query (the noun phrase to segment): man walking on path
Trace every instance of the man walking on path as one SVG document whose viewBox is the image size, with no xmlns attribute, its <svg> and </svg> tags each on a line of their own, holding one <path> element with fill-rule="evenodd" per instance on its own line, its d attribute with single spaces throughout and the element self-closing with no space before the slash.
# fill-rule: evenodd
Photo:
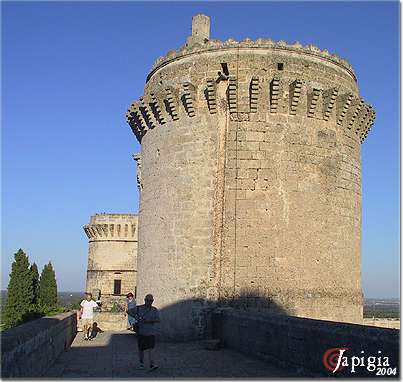
<svg viewBox="0 0 403 382">
<path fill-rule="evenodd" d="M 142 368 L 144 368 L 144 354 L 145 350 L 148 353 L 150 365 L 150 369 L 153 370 L 157 369 L 158 367 L 153 360 L 152 350 L 155 346 L 155 336 L 156 332 L 155 325 L 160 322 L 159 316 L 158 309 L 152 306 L 153 300 L 153 296 L 149 294 L 145 296 L 145 304 L 137 307 L 137 312 L 136 316 L 138 328 L 138 343 L 140 366 Z"/>
<path fill-rule="evenodd" d="M 84 340 L 92 340 L 92 336 L 90 334 L 91 329 L 92 331 L 93 323 L 93 309 L 99 306 L 97 304 L 96 302 L 92 300 L 92 294 L 88 292 L 86 293 L 85 294 L 85 299 L 81 302 L 80 306 L 81 306 L 79 314 L 79 319 L 83 319 L 82 320 L 84 335 Z"/>
</svg>

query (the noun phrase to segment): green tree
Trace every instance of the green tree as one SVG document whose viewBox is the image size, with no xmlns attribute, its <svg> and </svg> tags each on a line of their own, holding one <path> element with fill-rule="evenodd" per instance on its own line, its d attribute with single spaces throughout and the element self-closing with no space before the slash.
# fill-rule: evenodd
<svg viewBox="0 0 403 382">
<path fill-rule="evenodd" d="M 41 273 L 39 284 L 39 301 L 41 306 L 46 310 L 54 308 L 57 306 L 57 287 L 55 273 L 52 266 L 51 261 L 46 265 L 45 265 Z"/>
<path fill-rule="evenodd" d="M 13 263 L 8 286 L 7 299 L 4 309 L 4 328 L 6 329 L 17 325 L 23 322 L 32 310 L 33 292 L 32 275 L 29 266 L 29 259 L 22 249 L 19 249 L 14 256 L 15 259 Z"/>
<path fill-rule="evenodd" d="M 37 266 L 35 262 L 31 265 L 30 269 L 32 278 L 33 290 L 33 304 L 36 305 L 39 303 L 39 274 Z"/>
</svg>

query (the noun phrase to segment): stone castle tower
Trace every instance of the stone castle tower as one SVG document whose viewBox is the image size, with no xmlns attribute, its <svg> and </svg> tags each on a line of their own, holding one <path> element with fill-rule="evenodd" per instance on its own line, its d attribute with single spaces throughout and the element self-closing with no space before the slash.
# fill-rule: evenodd
<svg viewBox="0 0 403 382">
<path fill-rule="evenodd" d="M 154 293 L 156 305 L 162 310 L 162 330 L 167 337 L 189 338 L 201 334 L 207 301 L 236 301 L 245 295 L 251 299 L 246 303 L 296 316 L 351 322 L 362 322 L 362 303 L 360 247 L 361 243 L 361 170 L 360 147 L 375 119 L 374 109 L 360 97 L 354 72 L 345 60 L 311 45 L 289 44 L 265 39 L 222 42 L 210 39 L 210 19 L 203 14 L 193 17 L 192 34 L 183 47 L 157 60 L 147 78 L 143 96 L 131 105 L 127 114 L 127 120 L 141 145 L 141 155 L 136 157 L 141 164 L 141 198 L 139 218 L 138 293 L 140 301 L 146 293 Z"/>
<path fill-rule="evenodd" d="M 129 292 L 135 293 L 136 289 L 137 235 L 137 215 L 129 214 L 95 214 L 90 220 L 89 224 L 83 227 L 86 234 L 89 240 L 89 249 L 86 290 L 93 293 L 94 297 L 100 295 L 104 307 L 108 307 L 115 300 L 121 303 L 123 294 L 125 295 Z"/>
</svg>

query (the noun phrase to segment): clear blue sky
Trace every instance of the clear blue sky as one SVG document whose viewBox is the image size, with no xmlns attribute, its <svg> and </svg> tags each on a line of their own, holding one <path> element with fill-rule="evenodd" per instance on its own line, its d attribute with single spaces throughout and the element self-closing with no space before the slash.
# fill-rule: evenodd
<svg viewBox="0 0 403 382">
<path fill-rule="evenodd" d="M 395 2 L 282 3 L 270 2 L 248 3 L 114 3 L 52 2 L 34 3 L 2 2 L 2 13 L 2 288 L 6 288 L 13 254 L 21 246 L 40 267 L 50 260 L 54 263 L 60 290 L 78 291 L 84 289 L 87 260 L 87 240 L 82 228 L 92 214 L 99 212 L 137 212 L 138 197 L 132 153 L 139 151 L 139 146 L 125 122 L 125 113 L 128 105 L 142 94 L 146 76 L 156 58 L 183 44 L 191 31 L 191 16 L 199 12 L 211 16 L 211 37 L 222 40 L 265 37 L 291 42 L 312 43 L 348 59 L 357 75 L 362 96 L 376 107 L 377 119 L 372 131 L 362 147 L 363 177 L 363 223 L 362 268 L 364 294 L 368 297 L 397 297 L 399 292 L 399 4 Z"/>
</svg>

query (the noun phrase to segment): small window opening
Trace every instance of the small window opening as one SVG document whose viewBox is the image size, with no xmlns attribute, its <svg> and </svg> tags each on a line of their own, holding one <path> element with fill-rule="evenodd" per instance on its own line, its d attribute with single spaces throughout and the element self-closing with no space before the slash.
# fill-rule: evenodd
<svg viewBox="0 0 403 382">
<path fill-rule="evenodd" d="M 278 63 L 277 65 L 277 69 L 281 71 L 284 69 L 284 64 L 282 63 Z"/>
<path fill-rule="evenodd" d="M 114 295 L 120 295 L 121 293 L 121 280 L 114 280 Z"/>
<path fill-rule="evenodd" d="M 227 63 L 221 63 L 222 70 L 225 75 L 227 76 L 229 75 L 229 71 L 228 68 Z"/>
</svg>

